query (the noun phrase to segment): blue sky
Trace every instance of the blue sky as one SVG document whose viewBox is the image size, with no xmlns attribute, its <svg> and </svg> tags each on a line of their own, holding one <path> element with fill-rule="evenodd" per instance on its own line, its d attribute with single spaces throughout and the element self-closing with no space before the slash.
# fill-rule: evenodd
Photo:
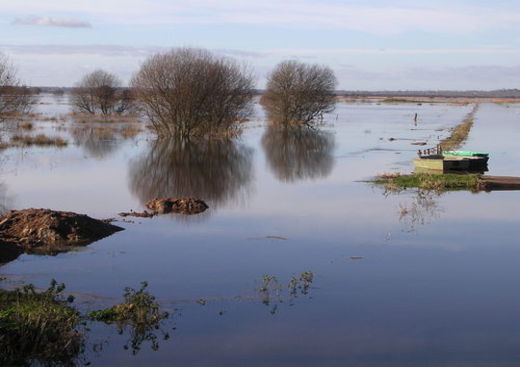
<svg viewBox="0 0 520 367">
<path fill-rule="evenodd" d="M 520 87 L 520 1 L 445 1 L 384 1 L 376 0 L 354 1 L 268 0 L 258 1 L 236 0 L 89 0 L 0 0 L 0 51 L 8 55 L 18 67 L 20 76 L 30 85 L 71 86 L 84 74 L 97 68 L 102 68 L 112 72 L 127 82 L 145 58 L 153 53 L 180 46 L 203 47 L 247 63 L 255 70 L 259 87 L 263 87 L 266 74 L 279 60 L 290 59 L 329 65 L 337 74 L 342 89 L 357 90 L 404 89 L 492 89 Z"/>
</svg>

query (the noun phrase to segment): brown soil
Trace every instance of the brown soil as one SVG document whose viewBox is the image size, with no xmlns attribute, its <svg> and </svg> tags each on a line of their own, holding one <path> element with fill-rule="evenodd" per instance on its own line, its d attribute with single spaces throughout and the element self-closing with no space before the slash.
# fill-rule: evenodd
<svg viewBox="0 0 520 367">
<path fill-rule="evenodd" d="M 24 252 L 55 253 L 68 250 L 73 246 L 80 246 L 89 244 L 123 229 L 117 226 L 97 220 L 85 215 L 68 212 L 55 211 L 47 209 L 27 209 L 23 210 L 13 210 L 0 217 L 0 245 L 2 249 L 0 255 L 6 255 Z M 4 256 L 0 256 L 1 263 Z"/>
<path fill-rule="evenodd" d="M 150 201 L 146 204 L 146 207 L 158 214 L 176 213 L 192 215 L 193 214 L 198 214 L 205 211 L 208 207 L 204 201 L 198 199 L 188 198 L 165 198 L 161 199 L 157 198 Z"/>
</svg>

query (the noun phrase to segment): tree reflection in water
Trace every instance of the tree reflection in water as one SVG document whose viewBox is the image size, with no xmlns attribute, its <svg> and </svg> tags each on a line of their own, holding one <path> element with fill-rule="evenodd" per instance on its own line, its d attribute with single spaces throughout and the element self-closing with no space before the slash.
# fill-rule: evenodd
<svg viewBox="0 0 520 367">
<path fill-rule="evenodd" d="M 334 134 L 318 130 L 309 127 L 291 128 L 287 129 L 270 126 L 266 131 L 262 138 L 262 143 L 268 164 L 274 175 L 281 181 L 292 182 L 307 179 L 315 179 L 327 177 L 332 171 L 334 164 L 334 158 L 333 154 L 335 145 Z"/>
<path fill-rule="evenodd" d="M 142 204 L 154 198 L 177 197 L 192 197 L 201 199 L 207 202 L 211 209 L 229 202 L 244 200 L 248 193 L 253 174 L 252 163 L 253 150 L 232 140 L 199 139 L 193 140 L 160 139 L 154 142 L 147 153 L 142 157 L 132 162 L 129 170 L 131 191 L 138 197 Z"/>
<path fill-rule="evenodd" d="M 97 159 L 104 159 L 116 151 L 120 144 L 120 142 L 116 137 L 113 131 L 109 128 L 94 128 L 85 127 L 81 128 L 77 128 L 70 131 L 75 143 L 83 148 L 88 154 Z"/>
</svg>

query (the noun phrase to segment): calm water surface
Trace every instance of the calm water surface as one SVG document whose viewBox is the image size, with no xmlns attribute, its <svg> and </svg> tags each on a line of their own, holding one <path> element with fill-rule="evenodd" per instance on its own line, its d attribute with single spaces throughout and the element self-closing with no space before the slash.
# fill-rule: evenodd
<svg viewBox="0 0 520 367">
<path fill-rule="evenodd" d="M 129 139 L 116 132 L 99 134 L 77 130 L 67 122 L 34 121 L 38 132 L 65 136 L 72 143 L 65 149 L 13 149 L 2 152 L 2 204 L 7 208 L 41 207 L 85 213 L 98 218 L 117 217 L 117 212 L 142 209 L 145 202 L 157 196 L 196 196 L 206 201 L 211 208 L 200 216 L 166 216 L 116 223 L 127 229 L 80 250 L 54 256 L 23 256 L 0 268 L 6 287 L 29 281 L 44 288 L 52 277 L 67 284 L 67 290 L 78 296 L 78 307 L 87 311 L 120 301 L 124 286 L 138 287 L 141 280 L 149 281 L 150 290 L 173 316 L 162 326 L 172 335 L 154 352 L 146 342 L 135 356 L 123 347 L 130 335 L 118 335 L 114 327 L 93 324 L 88 341 L 103 344 L 102 350 L 86 352 L 91 365 L 218 366 L 517 366 L 520 361 L 520 225 L 518 192 L 469 193 L 453 192 L 440 195 L 409 190 L 394 195 L 363 181 L 383 172 L 410 172 L 418 141 L 433 146 L 469 113 L 473 106 L 394 104 L 340 104 L 319 129 L 282 134 L 268 127 L 260 107 L 239 140 L 177 144 L 157 141 L 147 132 Z M 481 104 L 465 148 L 491 152 L 490 174 L 519 176 L 520 106 Z M 274 275 L 282 286 L 306 270 L 315 274 L 310 289 L 292 295 L 284 288 L 279 297 L 272 291 L 268 299 L 259 290 L 263 275 Z M 67 104 L 48 96 L 39 107 L 46 116 L 68 112 Z M 420 115 L 416 126 L 413 121 L 415 111 Z M 195 302 L 204 297 L 206 305 Z"/>
</svg>

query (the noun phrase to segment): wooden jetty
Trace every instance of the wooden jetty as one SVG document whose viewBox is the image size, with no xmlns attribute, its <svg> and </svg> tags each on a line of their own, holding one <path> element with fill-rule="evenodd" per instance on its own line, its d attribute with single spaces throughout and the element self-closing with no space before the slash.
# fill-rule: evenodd
<svg viewBox="0 0 520 367">
<path fill-rule="evenodd" d="M 502 176 L 490 176 L 484 175 L 480 177 L 479 190 L 490 191 L 495 191 L 520 190 L 520 177 Z"/>
</svg>

